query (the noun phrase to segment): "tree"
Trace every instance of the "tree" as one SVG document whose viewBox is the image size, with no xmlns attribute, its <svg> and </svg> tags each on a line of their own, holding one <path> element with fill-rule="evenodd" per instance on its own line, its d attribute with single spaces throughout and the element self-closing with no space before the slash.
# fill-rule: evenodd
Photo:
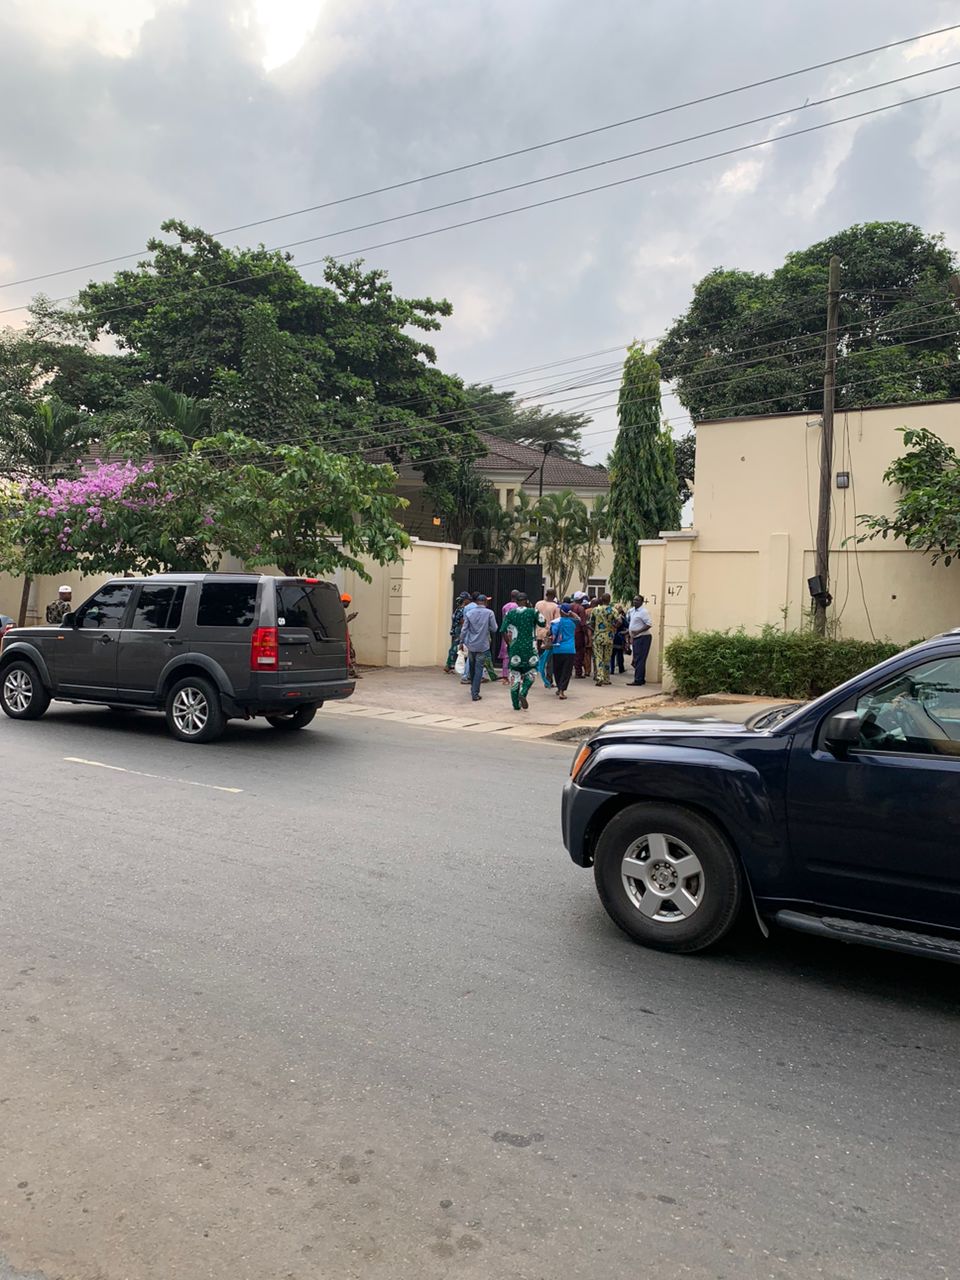
<svg viewBox="0 0 960 1280">
<path fill-rule="evenodd" d="M 0 465 L 8 474 L 22 478 L 51 478 L 62 472 L 66 463 L 74 464 L 81 452 L 89 447 L 99 430 L 93 415 L 85 415 L 53 398 L 29 402 L 21 412 L 0 416 Z"/>
<path fill-rule="evenodd" d="M 676 478 L 678 499 L 680 506 L 687 502 L 693 495 L 692 485 L 695 479 L 696 434 L 690 430 L 683 435 L 673 437 L 674 459 L 674 467 Z"/>
<path fill-rule="evenodd" d="M 679 521 L 679 501 L 677 492 L 675 460 L 669 433 L 661 424 L 660 388 L 661 370 L 656 359 L 637 343 L 631 345 L 625 364 L 618 404 L 619 431 L 610 462 L 610 488 L 607 520 L 614 551 L 611 593 L 618 600 L 632 599 L 638 589 L 640 540 L 657 537 L 661 529 L 675 528 Z"/>
<path fill-rule="evenodd" d="M 535 519 L 537 542 L 547 578 L 562 598 L 567 593 L 577 560 L 589 535 L 587 510 L 585 505 L 570 489 L 545 495 L 537 503 Z"/>
<path fill-rule="evenodd" d="M 599 562 L 601 549 L 600 545 L 601 539 L 608 536 L 608 495 L 600 494 L 586 516 L 584 540 L 575 557 L 575 566 L 584 590 L 588 585 L 589 581 L 594 575 Z"/>
<path fill-rule="evenodd" d="M 581 444 L 581 433 L 593 420 L 585 413 L 551 410 L 539 405 L 524 406 L 516 403 L 516 391 L 498 391 L 488 385 L 474 384 L 465 389 L 466 402 L 474 409 L 476 429 L 490 433 L 501 439 L 527 445 L 542 450 L 546 445 L 556 455 L 578 461 L 584 456 Z"/>
<path fill-rule="evenodd" d="M 366 555 L 382 563 L 397 559 L 410 540 L 392 515 L 398 505 L 393 468 L 327 452 L 313 442 L 272 447 L 231 432 L 187 444 L 186 439 L 168 460 L 97 463 L 76 476 L 25 484 L 17 502 L 6 501 L 8 517 L 0 544 L 11 564 L 28 547 L 34 572 L 57 573 L 78 568 L 87 573 L 215 570 L 226 552 L 251 565 L 278 565 L 285 573 L 320 575 L 345 565 L 368 577 L 358 557 Z"/>
<path fill-rule="evenodd" d="M 869 531 L 856 539 L 861 542 L 879 537 L 901 538 L 909 548 L 929 556 L 933 564 L 941 561 L 947 566 L 960 555 L 960 459 L 955 450 L 927 429 L 904 429 L 902 434 L 908 451 L 887 469 L 883 480 L 899 489 L 895 515 L 860 515 L 857 520 Z"/>
<path fill-rule="evenodd" d="M 150 258 L 102 283 L 94 283 L 81 290 L 76 316 L 91 338 L 107 334 L 139 361 L 146 381 L 160 381 L 173 390 L 216 405 L 215 428 L 241 427 L 246 435 L 273 443 L 308 438 L 350 454 L 381 447 L 389 460 L 430 460 L 459 452 L 471 429 L 455 416 L 465 407 L 462 384 L 435 368 L 436 351 L 416 333 L 436 331 L 453 309 L 446 300 L 400 298 L 382 270 L 364 271 L 360 263 L 327 262 L 322 286 L 306 283 L 286 254 L 265 249 L 229 249 L 201 230 L 172 219 L 161 226 L 174 240 L 149 240 Z"/>
<path fill-rule="evenodd" d="M 532 563 L 536 560 L 539 550 L 537 542 L 538 532 L 538 508 L 536 503 L 525 490 L 521 489 L 517 493 L 514 508 L 509 514 L 511 523 L 507 544 L 507 552 L 510 564 L 521 565 Z"/>
<path fill-rule="evenodd" d="M 64 473 L 65 467 L 75 463 L 78 455 L 89 446 L 96 434 L 96 423 L 93 415 L 85 415 L 55 399 L 42 400 L 30 399 L 33 387 L 25 387 L 22 395 L 11 398 L 18 408 L 0 414 L 0 466 L 10 476 L 23 481 L 48 481 Z M 17 625 L 25 625 L 31 583 L 41 570 L 34 562 L 34 549 L 29 539 L 11 549 L 11 527 L 8 522 L 7 535 L 9 572 L 23 577 Z"/>
<path fill-rule="evenodd" d="M 755 413 L 819 412 L 822 405 L 822 377 L 827 277 L 831 254 L 841 258 L 840 341 L 837 366 L 837 408 L 952 397 L 960 394 L 960 349 L 956 309 L 947 289 L 957 261 L 940 236 L 929 236 L 913 224 L 878 221 L 850 228 L 794 254 L 770 274 L 716 268 L 698 282 L 688 311 L 675 322 L 656 352 L 666 378 L 676 385 L 678 396 L 695 419 Z"/>
</svg>

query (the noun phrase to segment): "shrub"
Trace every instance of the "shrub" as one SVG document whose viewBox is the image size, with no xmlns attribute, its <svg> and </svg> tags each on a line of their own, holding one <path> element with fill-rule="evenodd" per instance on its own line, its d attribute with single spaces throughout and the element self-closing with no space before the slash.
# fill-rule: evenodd
<svg viewBox="0 0 960 1280">
<path fill-rule="evenodd" d="M 808 632 L 782 632 L 770 626 L 755 636 L 742 632 L 703 632 L 676 638 L 666 648 L 665 659 L 676 680 L 677 690 L 683 697 L 695 697 L 708 693 L 725 692 L 748 695 L 806 699 L 822 694 L 881 661 L 895 655 L 903 647 L 888 641 L 866 641 L 820 637 Z"/>
</svg>

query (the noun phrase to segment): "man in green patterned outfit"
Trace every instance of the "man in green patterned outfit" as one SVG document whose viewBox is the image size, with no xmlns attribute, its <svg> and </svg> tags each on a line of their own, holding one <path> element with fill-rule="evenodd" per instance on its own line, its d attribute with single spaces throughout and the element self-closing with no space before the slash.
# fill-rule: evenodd
<svg viewBox="0 0 960 1280">
<path fill-rule="evenodd" d="M 616 612 L 612 606 L 610 594 L 606 592 L 595 605 L 590 614 L 590 623 L 593 633 L 594 673 L 595 682 L 598 686 L 610 684 L 610 663 L 613 647 L 613 637 L 616 627 Z"/>
<path fill-rule="evenodd" d="M 527 695 L 534 682 L 539 657 L 536 644 L 536 628 L 547 625 L 544 616 L 536 609 L 531 607 L 527 595 L 521 592 L 517 598 L 517 607 L 505 615 L 501 628 L 507 643 L 510 696 L 514 710 L 528 709 Z"/>
</svg>

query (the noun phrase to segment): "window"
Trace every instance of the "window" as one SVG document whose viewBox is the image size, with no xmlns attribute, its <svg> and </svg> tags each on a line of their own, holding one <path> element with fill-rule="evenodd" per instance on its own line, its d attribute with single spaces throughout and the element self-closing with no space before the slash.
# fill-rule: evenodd
<svg viewBox="0 0 960 1280">
<path fill-rule="evenodd" d="M 859 698 L 856 709 L 861 721 L 859 745 L 862 749 L 920 754 L 940 754 L 960 756 L 960 657 L 946 657 L 911 669 Z"/>
<path fill-rule="evenodd" d="M 277 587 L 277 613 L 279 626 L 309 630 L 319 639 L 344 641 L 346 637 L 345 614 L 338 589 L 331 583 L 285 582 Z"/>
<path fill-rule="evenodd" d="M 249 628 L 253 625 L 256 609 L 257 582 L 205 582 L 201 588 L 197 620 L 198 627 Z"/>
<path fill-rule="evenodd" d="M 132 630 L 149 630 L 153 629 L 176 630 L 180 623 L 185 592 L 185 586 L 164 585 L 144 586 L 141 590 L 131 625 Z"/>
<path fill-rule="evenodd" d="M 99 591 L 85 604 L 79 609 L 77 626 L 86 629 L 119 629 L 125 613 L 133 589 L 131 585 L 121 584 L 111 584 Z"/>
</svg>

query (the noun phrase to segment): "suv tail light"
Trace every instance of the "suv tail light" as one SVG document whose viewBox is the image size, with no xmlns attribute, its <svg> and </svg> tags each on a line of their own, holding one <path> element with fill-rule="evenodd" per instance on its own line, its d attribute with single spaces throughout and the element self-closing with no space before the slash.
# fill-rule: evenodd
<svg viewBox="0 0 960 1280">
<path fill-rule="evenodd" d="M 278 631 L 276 627 L 258 627 L 253 634 L 251 644 L 251 671 L 278 670 Z"/>
</svg>

